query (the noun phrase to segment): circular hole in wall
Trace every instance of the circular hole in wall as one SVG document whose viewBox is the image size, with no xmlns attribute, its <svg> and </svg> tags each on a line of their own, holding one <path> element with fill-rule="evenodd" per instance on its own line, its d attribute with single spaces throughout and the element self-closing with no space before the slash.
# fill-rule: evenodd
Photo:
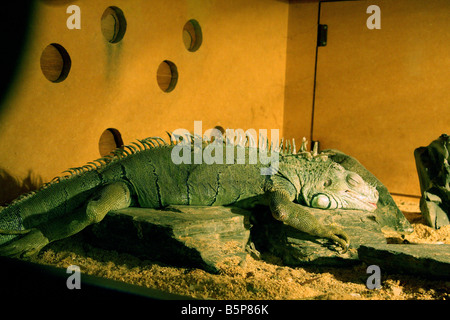
<svg viewBox="0 0 450 320">
<path fill-rule="evenodd" d="M 197 51 L 200 47 L 202 43 L 202 33 L 200 25 L 197 20 L 193 19 L 192 19 L 187 22 L 186 23 L 183 28 L 183 41 L 185 46 L 188 51 L 193 52 Z"/>
<path fill-rule="evenodd" d="M 101 18 L 101 27 L 102 33 L 106 40 L 111 43 L 116 43 L 122 40 L 125 34 L 127 25 L 125 17 L 122 10 L 115 6 L 111 6 L 106 9 L 103 14 Z"/>
<path fill-rule="evenodd" d="M 218 125 L 213 128 L 216 129 L 220 131 L 222 135 L 225 134 L 226 131 L 222 126 Z"/>
<path fill-rule="evenodd" d="M 40 59 L 40 64 L 42 72 L 47 79 L 52 82 L 60 82 L 66 79 L 69 73 L 71 66 L 71 60 L 69 55 L 63 46 L 56 43 L 52 43 L 45 48 L 42 53 Z"/>
<path fill-rule="evenodd" d="M 225 135 L 224 137 L 226 131 L 225 130 L 222 126 L 218 125 L 213 128 L 214 129 L 215 129 L 219 131 L 222 136 L 222 139 L 226 138 L 225 137 Z M 213 135 L 212 135 L 208 137 L 211 142 L 215 141 L 216 137 Z"/>
<path fill-rule="evenodd" d="M 112 128 L 109 128 L 104 131 L 100 137 L 99 142 L 99 151 L 101 156 L 103 157 L 109 154 L 114 150 L 118 148 L 122 148 L 124 145 L 120 132 L 116 129 Z"/>
<path fill-rule="evenodd" d="M 175 87 L 177 83 L 178 79 L 178 73 L 176 65 L 172 62 L 167 60 L 164 60 L 159 66 L 157 72 L 157 82 L 160 88 L 165 92 L 171 92 Z"/>
</svg>

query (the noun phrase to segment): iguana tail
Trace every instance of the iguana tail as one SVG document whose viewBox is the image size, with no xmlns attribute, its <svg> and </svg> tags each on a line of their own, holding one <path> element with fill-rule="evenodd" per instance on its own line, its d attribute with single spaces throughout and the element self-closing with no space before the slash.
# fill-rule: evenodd
<svg viewBox="0 0 450 320">
<path fill-rule="evenodd" d="M 58 179 L 36 191 L 31 192 L 15 200 L 11 204 L 0 211 L 0 245 L 7 243 L 16 238 L 28 233 L 30 229 L 35 228 L 67 213 L 73 212 L 77 208 L 84 204 L 95 191 L 103 182 L 97 173 L 92 171 L 79 175 L 74 175 L 67 177 Z"/>
</svg>

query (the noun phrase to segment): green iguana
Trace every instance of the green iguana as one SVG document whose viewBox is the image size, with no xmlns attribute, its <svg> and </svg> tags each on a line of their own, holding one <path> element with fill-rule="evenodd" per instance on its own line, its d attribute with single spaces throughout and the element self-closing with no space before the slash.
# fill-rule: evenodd
<svg viewBox="0 0 450 320">
<path fill-rule="evenodd" d="M 27 257 L 38 252 L 49 243 L 76 234 L 89 225 L 100 222 L 109 211 L 133 206 L 149 208 L 161 208 L 171 205 L 235 206 L 248 209 L 258 204 L 269 205 L 274 218 L 308 234 L 333 240 L 347 252 L 349 239 L 345 232 L 337 226 L 323 225 L 311 214 L 305 206 L 326 209 L 342 208 L 375 211 L 378 198 L 378 193 L 375 187 L 365 182 L 358 174 L 348 171 L 322 153 L 306 152 L 304 143 L 299 153 L 282 144 L 281 148 L 270 150 L 279 154 L 276 173 L 262 176 L 260 168 L 270 166 L 259 161 L 255 164 L 247 163 L 242 164 L 242 157 L 249 157 L 253 149 L 235 145 L 234 164 L 174 163 L 172 156 L 175 148 L 181 144 L 170 138 L 170 145 L 160 138 L 148 138 L 116 150 L 112 154 L 89 163 L 84 167 L 68 169 L 69 175 L 56 178 L 35 191 L 18 198 L 0 212 L 0 255 Z M 213 144 L 200 143 L 202 151 Z M 196 152 L 194 148 L 188 150 L 193 160 Z"/>
</svg>

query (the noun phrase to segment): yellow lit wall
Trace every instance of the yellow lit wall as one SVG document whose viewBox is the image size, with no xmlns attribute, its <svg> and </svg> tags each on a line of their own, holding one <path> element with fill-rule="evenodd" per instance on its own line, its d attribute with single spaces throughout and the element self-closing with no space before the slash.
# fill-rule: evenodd
<svg viewBox="0 0 450 320">
<path fill-rule="evenodd" d="M 30 170 L 47 181 L 70 167 L 80 166 L 99 157 L 98 141 L 103 131 L 108 128 L 115 128 L 119 130 L 125 143 L 150 136 L 166 136 L 166 132 L 181 128 L 193 130 L 194 120 L 202 120 L 204 131 L 217 125 L 227 128 L 279 129 L 282 135 L 289 3 L 271 0 L 186 0 L 136 0 L 56 1 L 37 1 L 29 39 L 20 73 L 3 106 L 0 116 L 0 168 L 20 179 L 26 176 Z M 40 55 L 50 43 L 58 43 L 68 51 L 72 62 L 70 72 L 64 81 L 55 84 L 46 79 L 40 70 Z M 127 23 L 126 33 L 122 41 L 112 44 L 106 41 L 101 31 L 101 17 L 105 9 L 113 5 L 119 7 L 124 13 Z M 163 92 L 156 83 L 157 68 L 163 60 L 169 60 L 176 64 L 179 75 L 177 86 L 171 93 Z M 182 28 L 189 19 L 196 19 L 202 28 L 203 40 L 201 47 L 195 52 L 189 52 L 183 45 Z M 65 24 L 70 15 L 65 11 L 73 3 L 81 8 L 81 30 L 69 30 Z"/>
<path fill-rule="evenodd" d="M 284 134 L 286 138 L 295 138 L 299 143 L 304 136 L 310 141 L 311 137 L 311 123 L 313 99 L 316 48 L 317 38 L 318 1 L 294 1 L 290 4 L 289 13 L 289 20 L 286 69 L 286 80 L 284 114 Z"/>
<path fill-rule="evenodd" d="M 444 132 L 450 133 L 449 92 L 449 2 L 445 0 L 409 0 L 343 1 L 322 3 L 321 23 L 330 24 L 328 45 L 318 49 L 316 74 L 316 49 L 319 0 L 99 0 L 93 1 L 37 0 L 24 57 L 15 81 L 0 109 L 0 169 L 22 180 L 31 171 L 46 181 L 69 168 L 83 165 L 99 156 L 99 138 L 108 127 L 119 130 L 125 143 L 150 136 L 166 136 L 165 132 L 181 128 L 193 131 L 194 120 L 202 120 L 203 131 L 218 125 L 226 129 L 279 129 L 280 137 L 296 138 L 298 148 L 302 137 L 319 140 L 322 147 L 339 149 L 357 158 L 386 185 L 391 192 L 418 195 L 419 189 L 413 154 L 414 148 L 427 144 Z M 72 60 L 70 72 L 64 81 L 55 84 L 45 78 L 40 69 L 41 52 L 51 43 L 58 43 L 66 49 Z M 123 12 L 127 22 L 126 34 L 120 42 L 113 44 L 105 40 L 101 28 L 101 16 L 108 6 L 118 6 Z M 156 82 L 158 67 L 163 60 L 173 61 L 180 75 L 175 89 L 168 93 L 162 91 Z M 202 28 L 203 42 L 196 52 L 187 51 L 183 42 L 182 28 L 189 19 L 196 19 Z M 382 8 L 382 30 L 369 30 L 365 26 L 368 4 L 379 4 Z M 70 15 L 65 11 L 71 3 L 81 8 L 81 30 L 69 30 L 65 24 Z M 315 106 L 313 123 L 313 101 Z"/>
<path fill-rule="evenodd" d="M 327 47 L 318 47 L 313 137 L 321 142 L 321 147 L 338 149 L 357 158 L 370 171 L 384 183 L 391 193 L 420 195 L 419 182 L 413 153 L 415 148 L 427 145 L 444 133 L 450 133 L 450 31 L 450 0 L 375 0 L 322 2 L 320 22 L 328 25 L 328 36 Z M 380 9 L 380 29 L 371 29 L 366 26 L 370 15 L 365 12 L 369 6 L 376 4 Z"/>
</svg>

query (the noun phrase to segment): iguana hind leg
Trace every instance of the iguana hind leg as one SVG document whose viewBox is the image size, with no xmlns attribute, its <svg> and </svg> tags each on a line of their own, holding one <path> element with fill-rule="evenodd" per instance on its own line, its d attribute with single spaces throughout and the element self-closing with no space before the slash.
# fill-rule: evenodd
<svg viewBox="0 0 450 320">
<path fill-rule="evenodd" d="M 344 250 L 340 253 L 344 253 L 348 250 L 349 244 L 349 237 L 342 229 L 336 226 L 328 225 L 324 225 L 318 221 L 315 217 L 302 206 L 291 201 L 288 193 L 281 190 L 276 190 L 269 193 L 270 208 L 273 216 L 277 219 L 301 231 L 318 237 L 330 239 L 339 244 L 339 246 Z M 308 210 L 320 210 L 316 209 L 308 208 Z"/>
<path fill-rule="evenodd" d="M 73 212 L 49 221 L 44 224 L 32 229 L 25 235 L 17 240 L 0 247 L 0 256 L 23 257 L 28 257 L 37 253 L 50 242 L 68 237 L 79 232 L 89 225 L 96 223 L 101 221 L 109 211 L 125 208 L 129 206 L 131 202 L 130 192 L 126 184 L 121 182 L 117 182 L 105 186 L 96 194 L 82 207 Z"/>
</svg>

